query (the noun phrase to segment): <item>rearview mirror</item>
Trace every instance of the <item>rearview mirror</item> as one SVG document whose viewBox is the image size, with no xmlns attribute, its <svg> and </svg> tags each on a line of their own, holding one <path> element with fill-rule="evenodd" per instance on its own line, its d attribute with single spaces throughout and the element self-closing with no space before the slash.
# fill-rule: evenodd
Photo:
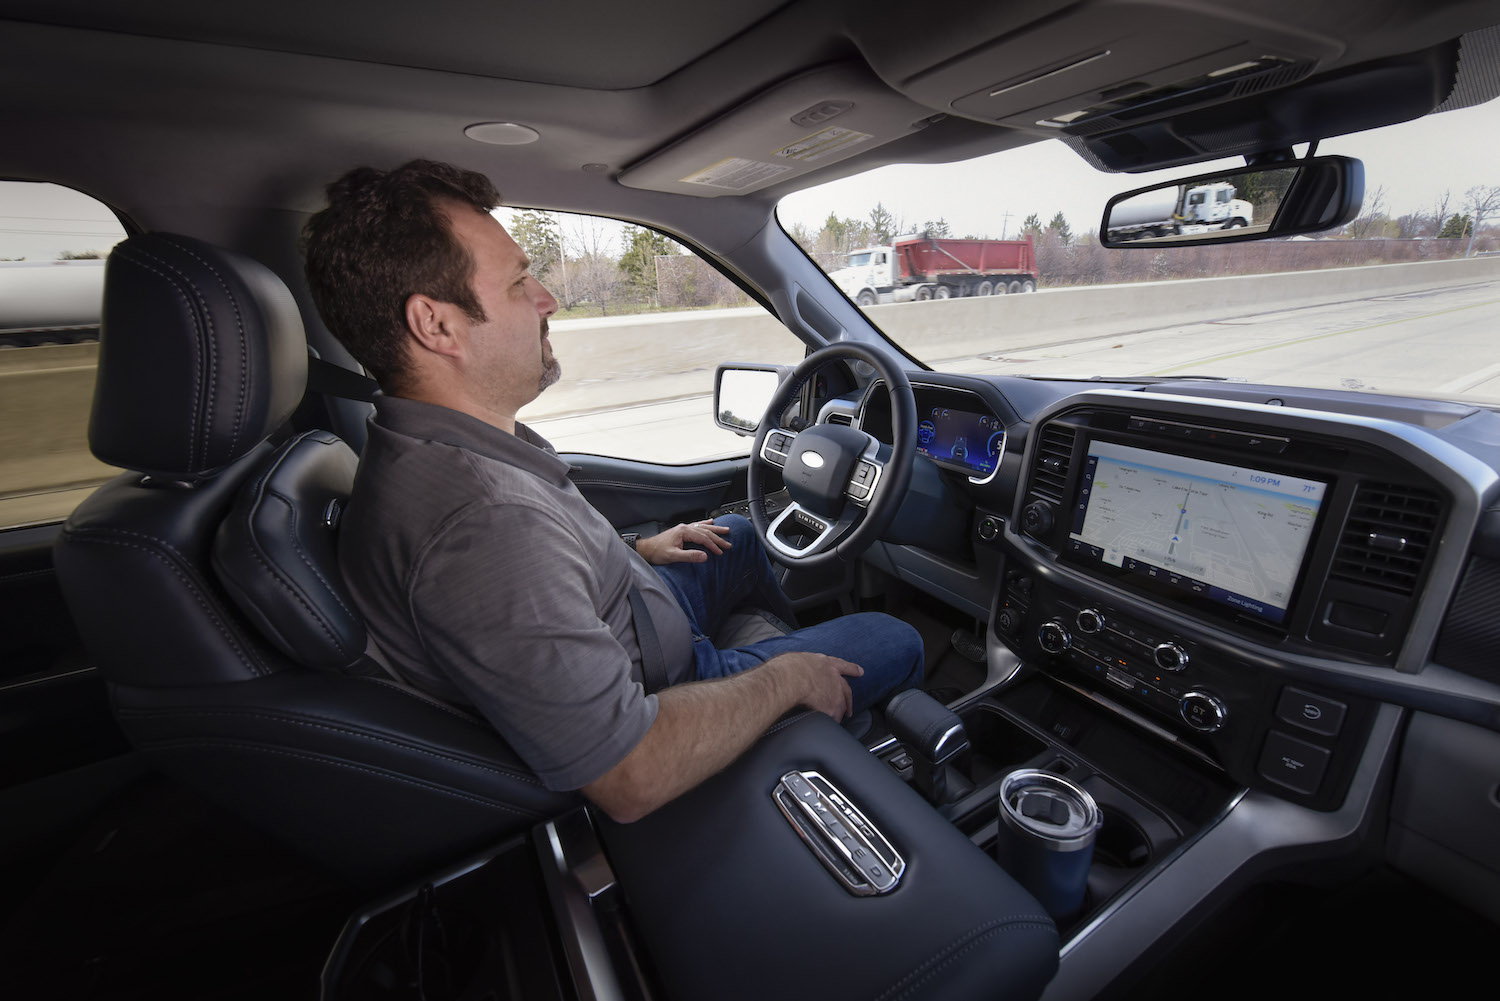
<svg viewBox="0 0 1500 1001">
<path fill-rule="evenodd" d="M 1102 245 L 1114 248 L 1201 244 L 1284 237 L 1339 227 L 1358 216 L 1363 196 L 1363 164 L 1358 160 L 1340 156 L 1326 156 L 1234 171 L 1206 174 L 1122 193 L 1108 201 L 1099 233 Z"/>
<path fill-rule="evenodd" d="M 742 435 L 754 433 L 784 375 L 787 370 L 774 365 L 737 363 L 719 366 L 716 375 L 714 405 L 715 422 L 718 426 Z"/>
</svg>

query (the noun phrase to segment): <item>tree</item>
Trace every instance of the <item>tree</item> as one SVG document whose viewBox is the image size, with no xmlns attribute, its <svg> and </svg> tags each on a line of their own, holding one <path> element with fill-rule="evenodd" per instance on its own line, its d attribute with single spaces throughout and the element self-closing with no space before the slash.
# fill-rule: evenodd
<svg viewBox="0 0 1500 1001">
<path fill-rule="evenodd" d="M 1043 230 L 1039 216 L 1035 213 L 1031 213 L 1025 219 L 1022 224 L 1020 232 L 1022 237 L 1029 235 L 1034 239 L 1040 236 Z"/>
<path fill-rule="evenodd" d="M 1063 213 L 1060 209 L 1048 223 L 1046 229 L 1056 234 L 1064 246 L 1070 245 L 1072 238 L 1072 233 Z"/>
<path fill-rule="evenodd" d="M 1464 206 L 1473 215 L 1473 225 L 1469 233 L 1469 241 L 1465 256 L 1471 256 L 1474 237 L 1482 226 L 1486 217 L 1500 212 L 1500 185 L 1480 185 L 1472 187 L 1466 192 Z"/>
<path fill-rule="evenodd" d="M 610 235 L 603 222 L 597 218 L 580 216 L 574 217 L 570 229 L 564 235 L 563 250 L 569 272 L 572 291 L 582 300 L 589 300 L 599 305 L 602 315 L 607 315 L 611 304 L 619 301 L 627 279 L 612 251 Z"/>
<path fill-rule="evenodd" d="M 512 216 L 509 228 L 512 236 L 530 259 L 533 273 L 539 275 L 549 270 L 558 259 L 561 251 L 561 237 L 557 222 L 551 213 L 538 210 L 522 210 Z"/>
<path fill-rule="evenodd" d="M 626 226 L 622 235 L 625 249 L 620 259 L 619 265 L 637 296 L 643 300 L 659 301 L 657 257 L 674 256 L 679 252 L 676 245 L 665 236 L 653 230 L 631 226 Z"/>
<path fill-rule="evenodd" d="M 890 243 L 894 236 L 898 235 L 896 217 L 878 201 L 876 206 L 870 211 L 870 226 L 875 242 L 883 244 Z"/>
<path fill-rule="evenodd" d="M 1386 190 L 1384 185 L 1378 185 L 1365 201 L 1366 211 L 1348 226 L 1350 235 L 1357 239 L 1382 236 L 1386 219 L 1385 208 Z"/>
<path fill-rule="evenodd" d="M 1462 238 L 1472 233 L 1472 221 L 1469 215 L 1456 213 L 1450 216 L 1438 234 L 1439 238 L 1451 239 Z"/>
<path fill-rule="evenodd" d="M 1447 217 L 1448 208 L 1451 200 L 1451 189 L 1445 189 L 1441 196 L 1436 200 L 1432 228 L 1434 236 L 1441 236 Z"/>
<path fill-rule="evenodd" d="M 929 237 L 936 238 L 946 238 L 952 236 L 951 228 L 944 218 L 940 218 L 934 221 L 930 220 L 923 224 L 922 229 Z"/>
</svg>

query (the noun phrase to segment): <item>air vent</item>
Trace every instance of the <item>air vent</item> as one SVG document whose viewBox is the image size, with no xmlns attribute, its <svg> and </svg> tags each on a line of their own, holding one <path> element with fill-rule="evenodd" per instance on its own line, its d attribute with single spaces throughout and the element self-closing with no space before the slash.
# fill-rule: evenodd
<svg viewBox="0 0 1500 1001">
<path fill-rule="evenodd" d="M 1057 504 L 1062 503 L 1076 431 L 1069 427 L 1061 425 L 1048 425 L 1042 431 L 1032 471 L 1031 490 L 1036 495 L 1050 500 Z"/>
<path fill-rule="evenodd" d="M 1378 587 L 1404 596 L 1413 594 L 1437 530 L 1442 508 L 1441 500 L 1431 492 L 1411 486 L 1365 482 L 1359 485 L 1334 558 L 1330 577 Z"/>
<path fill-rule="evenodd" d="M 835 412 L 828 415 L 826 423 L 831 424 L 838 424 L 846 426 L 852 426 L 853 422 L 853 418 L 851 414 Z"/>
</svg>

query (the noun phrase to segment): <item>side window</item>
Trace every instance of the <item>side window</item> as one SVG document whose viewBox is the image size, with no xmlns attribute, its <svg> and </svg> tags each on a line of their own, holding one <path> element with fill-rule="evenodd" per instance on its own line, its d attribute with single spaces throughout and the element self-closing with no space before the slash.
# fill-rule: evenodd
<svg viewBox="0 0 1500 1001">
<path fill-rule="evenodd" d="M 126 235 L 114 214 L 97 200 L 67 188 L 39 182 L 0 181 L 0 529 L 63 519 L 96 486 L 119 471 L 94 460 L 88 449 L 86 435 L 97 358 L 99 315 L 105 256 Z"/>
<path fill-rule="evenodd" d="M 549 338 L 563 377 L 518 415 L 560 450 L 671 464 L 684 464 L 748 455 L 752 441 L 715 426 L 712 413 L 715 367 L 725 361 L 795 364 L 804 356 L 804 344 L 725 276 L 695 254 L 656 231 L 602 218 L 531 210 L 498 209 L 495 214 L 533 261 L 532 273 L 560 302 L 559 312 L 549 321 Z"/>
</svg>

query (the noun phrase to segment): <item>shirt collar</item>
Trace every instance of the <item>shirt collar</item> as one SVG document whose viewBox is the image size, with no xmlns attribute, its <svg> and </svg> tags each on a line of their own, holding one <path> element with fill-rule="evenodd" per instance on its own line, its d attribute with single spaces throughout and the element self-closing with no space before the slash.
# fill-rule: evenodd
<svg viewBox="0 0 1500 1001">
<path fill-rule="evenodd" d="M 570 467 L 542 436 L 518 421 L 514 435 L 472 416 L 443 406 L 400 397 L 381 395 L 375 401 L 376 410 L 371 420 L 386 430 L 414 438 L 434 441 L 465 449 L 494 460 L 507 463 L 560 483 L 566 480 Z"/>
</svg>

